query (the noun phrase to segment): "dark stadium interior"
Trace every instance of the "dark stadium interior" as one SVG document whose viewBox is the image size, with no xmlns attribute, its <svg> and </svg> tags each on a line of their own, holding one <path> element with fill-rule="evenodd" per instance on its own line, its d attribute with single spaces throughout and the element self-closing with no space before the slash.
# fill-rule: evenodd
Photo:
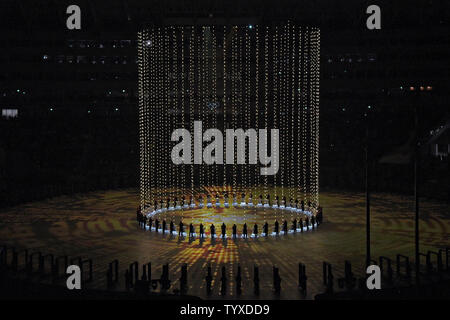
<svg viewBox="0 0 450 320">
<path fill-rule="evenodd" d="M 4 0 L 0 5 L 1 42 L 0 105 L 2 109 L 17 109 L 18 117 L 1 117 L 0 128 L 0 207 L 64 194 L 127 187 L 137 187 L 138 173 L 136 32 L 140 27 L 156 24 L 204 24 L 221 22 L 244 24 L 291 19 L 295 22 L 319 26 L 322 30 L 320 149 L 320 189 L 364 190 L 364 150 L 368 140 L 370 165 L 373 170 L 372 189 L 378 191 L 412 194 L 412 165 L 383 164 L 378 161 L 391 152 L 412 153 L 416 111 L 423 156 L 421 161 L 423 194 L 429 197 L 448 199 L 448 157 L 433 156 L 429 142 L 438 129 L 449 121 L 449 97 L 450 9 L 448 1 L 418 1 L 411 5 L 402 1 L 386 4 L 382 30 L 370 31 L 364 28 L 366 1 L 302 1 L 195 1 L 194 5 L 189 1 L 78 1 L 83 8 L 82 30 L 70 31 L 65 28 L 65 9 L 70 1 L 43 1 L 35 2 Z"/>
<path fill-rule="evenodd" d="M 382 9 L 382 30 L 368 30 L 366 8 L 375 2 L 366 0 L 248 0 L 244 1 L 206 0 L 108 0 L 0 0 L 0 222 L 1 280 L 12 274 L 11 288 L 1 286 L 0 296 L 74 298 L 64 287 L 65 279 L 41 266 L 36 273 L 27 254 L 93 259 L 94 280 L 86 285 L 86 298 L 131 298 L 124 275 L 134 261 L 153 264 L 154 275 L 159 275 L 165 263 L 170 262 L 171 298 L 177 298 L 180 272 L 186 262 L 189 268 L 189 295 L 207 299 L 205 275 L 207 265 L 212 263 L 214 276 L 213 299 L 219 297 L 221 267 L 227 267 L 228 298 L 237 298 L 234 283 L 236 264 L 243 268 L 244 299 L 252 298 L 254 265 L 261 266 L 261 299 L 273 299 L 272 266 L 279 265 L 284 282 L 281 299 L 310 299 L 330 288 L 322 282 L 322 263 L 334 264 L 336 279 L 348 271 L 341 266 L 351 261 L 355 274 L 362 275 L 369 263 L 395 262 L 398 276 L 379 297 L 414 297 L 421 276 L 423 296 L 435 297 L 448 292 L 449 226 L 450 31 L 450 4 L 449 0 L 376 1 Z M 320 218 L 324 209 L 325 222 L 307 232 L 293 232 L 282 236 L 246 239 L 195 239 L 167 236 L 139 224 L 140 173 L 138 51 L 137 32 L 147 27 L 167 25 L 234 25 L 247 26 L 280 24 L 288 21 L 301 26 L 320 27 Z M 167 220 L 184 221 L 205 221 L 205 225 L 228 223 L 228 232 L 235 221 L 241 231 L 242 222 L 262 225 L 265 220 L 293 219 L 292 211 L 260 211 L 259 221 L 255 208 L 219 207 L 167 213 Z M 82 9 L 81 30 L 68 30 L 66 7 L 75 3 Z M 111 292 L 106 271 L 113 259 L 120 259 L 120 278 Z M 298 291 L 298 262 L 308 265 L 308 294 Z M 219 194 L 230 190 L 208 186 L 197 193 Z M 345 297 L 358 298 L 358 292 L 337 292 Z M 429 260 L 438 251 L 441 260 Z M 17 263 L 17 257 L 25 257 L 23 265 Z"/>
</svg>

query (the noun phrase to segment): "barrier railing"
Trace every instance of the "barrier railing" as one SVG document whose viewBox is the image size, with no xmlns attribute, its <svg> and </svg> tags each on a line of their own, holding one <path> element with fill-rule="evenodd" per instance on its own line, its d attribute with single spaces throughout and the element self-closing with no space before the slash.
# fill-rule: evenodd
<svg viewBox="0 0 450 320">
<path fill-rule="evenodd" d="M 50 261 L 50 273 L 51 275 L 54 263 L 54 255 L 52 254 L 48 254 L 40 257 L 39 262 L 39 272 L 41 275 L 45 275 L 45 262 L 48 258 Z"/>
<path fill-rule="evenodd" d="M 65 256 L 57 256 L 54 261 L 52 273 L 54 281 L 55 280 L 60 276 L 60 266 L 62 260 L 64 268 L 62 274 L 64 274 L 69 264 L 69 259 L 67 255 L 63 255 Z"/>
<path fill-rule="evenodd" d="M 405 277 L 409 279 L 410 277 L 411 279 L 411 268 L 409 260 L 409 257 L 405 256 L 401 254 L 397 254 L 396 259 L 396 273 L 398 277 L 404 276 Z M 405 267 L 405 274 L 402 274 L 401 271 L 401 263 L 403 260 Z"/>
<path fill-rule="evenodd" d="M 303 294 L 306 294 L 307 290 L 307 280 L 306 271 L 306 267 L 304 264 L 300 263 L 299 264 L 299 268 L 298 273 L 299 271 L 298 280 L 298 286 L 300 290 Z"/>
<path fill-rule="evenodd" d="M 334 277 L 332 273 L 332 265 L 329 263 L 324 261 L 323 264 L 323 284 L 325 285 L 326 289 L 326 293 L 333 293 L 334 287 Z"/>
<path fill-rule="evenodd" d="M 13 247 L 0 247 L 0 262 L 2 266 L 8 266 L 7 272 L 11 275 L 20 276 L 23 271 L 25 275 L 35 274 L 44 275 L 48 274 L 48 266 L 51 266 L 51 273 L 55 279 L 61 274 L 66 274 L 60 272 L 61 266 L 67 268 L 68 264 L 77 264 L 81 269 L 83 282 L 93 281 L 93 267 L 92 260 L 79 257 L 69 259 L 67 256 L 55 256 L 51 254 L 44 255 L 39 251 L 31 252 L 25 249 L 18 251 Z M 139 279 L 139 264 L 135 260 L 126 271 L 126 289 L 134 288 L 136 293 L 148 294 L 153 290 L 165 294 L 171 287 L 171 281 L 169 277 L 169 264 L 163 265 L 161 276 L 157 279 L 152 279 L 152 268 L 151 263 L 142 265 L 142 275 Z M 227 288 L 232 281 L 237 296 L 251 292 L 257 297 L 260 293 L 260 270 L 256 264 L 253 268 L 253 288 L 243 288 L 243 277 L 241 267 L 238 263 L 234 278 L 230 279 L 225 266 L 221 266 L 221 272 L 219 276 L 220 286 L 220 295 L 224 296 L 228 294 Z M 434 251 L 430 250 L 425 254 L 421 253 L 420 257 L 425 257 L 427 274 L 433 275 L 430 279 L 436 279 L 434 275 L 439 274 L 439 278 L 447 279 L 449 252 L 449 248 Z M 396 276 L 400 279 L 411 278 L 411 266 L 409 257 L 397 253 L 396 258 Z M 388 257 L 380 256 L 378 264 L 383 278 L 389 286 L 394 284 L 393 261 Z M 350 290 L 354 289 L 357 279 L 352 270 L 352 266 L 349 261 L 345 261 L 344 272 L 344 277 L 338 279 L 339 288 Z M 113 260 L 108 266 L 106 287 L 111 290 L 119 281 L 119 260 Z M 323 261 L 323 282 L 327 293 L 334 293 L 334 278 L 332 264 Z M 171 291 L 176 294 L 186 295 L 188 291 L 188 264 L 182 264 L 179 279 L 179 286 Z M 306 264 L 298 263 L 298 290 L 306 296 L 307 285 Z M 272 266 L 273 294 L 279 296 L 282 290 L 280 271 L 278 267 Z M 211 265 L 208 265 L 205 279 L 207 295 L 211 295 L 213 279 Z M 365 289 L 365 283 L 361 285 L 363 278 L 359 278 L 360 289 Z M 26 269 L 19 270 L 23 260 Z M 32 281 L 39 281 L 40 277 L 31 277 Z M 376 260 L 370 262 L 376 265 Z"/>
<path fill-rule="evenodd" d="M 26 270 L 27 268 L 27 274 L 30 275 L 32 274 L 34 270 L 33 261 L 35 256 L 37 255 L 38 257 L 38 270 L 39 268 L 39 262 L 41 261 L 42 257 L 42 253 L 39 251 L 35 252 L 34 252 L 29 255 L 28 264 Z"/>
<path fill-rule="evenodd" d="M 379 265 L 382 276 L 384 276 L 389 284 L 392 284 L 393 282 L 393 277 L 392 260 L 389 258 L 384 256 L 380 256 L 379 259 Z"/>
</svg>

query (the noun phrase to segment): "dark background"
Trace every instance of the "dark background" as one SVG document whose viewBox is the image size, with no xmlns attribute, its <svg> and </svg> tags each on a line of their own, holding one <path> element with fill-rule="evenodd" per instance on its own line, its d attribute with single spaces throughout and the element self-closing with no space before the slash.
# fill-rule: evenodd
<svg viewBox="0 0 450 320">
<path fill-rule="evenodd" d="M 449 200 L 448 156 L 437 157 L 431 152 L 437 143 L 440 151 L 448 149 L 449 98 L 450 48 L 450 1 L 301 1 L 183 1 L 179 0 L 151 1 L 116 0 L 106 1 L 35 1 L 1 0 L 0 8 L 0 109 L 18 109 L 18 117 L 13 119 L 0 118 L 0 207 L 65 194 L 95 190 L 138 186 L 139 176 L 136 33 L 141 27 L 156 24 L 207 24 L 211 23 L 248 24 L 262 24 L 289 19 L 300 25 L 312 25 L 321 27 L 320 190 L 338 190 L 363 191 L 365 184 L 365 149 L 368 140 L 372 191 L 413 193 L 413 168 L 411 162 L 403 164 L 382 164 L 379 160 L 389 154 L 411 156 L 414 146 L 415 114 L 421 145 L 421 192 L 423 196 Z M 366 29 L 366 7 L 374 3 L 381 7 L 382 30 Z M 81 7 L 81 30 L 66 30 L 66 7 L 73 3 Z"/>
</svg>

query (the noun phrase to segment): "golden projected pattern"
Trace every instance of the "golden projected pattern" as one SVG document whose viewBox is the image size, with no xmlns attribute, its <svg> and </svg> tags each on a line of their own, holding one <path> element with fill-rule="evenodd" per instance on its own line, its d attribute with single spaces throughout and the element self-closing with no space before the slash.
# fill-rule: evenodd
<svg viewBox="0 0 450 320">
<path fill-rule="evenodd" d="M 120 262 L 120 288 L 124 289 L 123 276 L 124 268 L 135 260 L 142 264 L 152 262 L 154 276 L 160 277 L 162 264 L 169 263 L 173 288 L 177 287 L 182 263 L 188 263 L 188 293 L 205 297 L 205 278 L 207 265 L 211 263 L 214 280 L 212 297 L 218 297 L 220 290 L 221 265 L 227 266 L 227 298 L 235 295 L 234 280 L 238 262 L 242 269 L 244 298 L 252 298 L 253 265 L 260 265 L 261 298 L 272 298 L 272 265 L 279 266 L 282 279 L 282 299 L 296 299 L 301 297 L 297 290 L 298 262 L 306 264 L 308 279 L 308 299 L 323 291 L 321 279 L 322 264 L 324 260 L 336 265 L 336 278 L 343 275 L 343 260 L 351 260 L 355 274 L 362 275 L 365 255 L 365 203 L 363 194 L 321 193 L 320 201 L 324 208 L 324 222 L 318 230 L 300 234 L 268 238 L 227 240 L 216 239 L 213 243 L 210 239 L 190 241 L 138 229 L 135 219 L 135 212 L 139 202 L 138 190 L 98 192 L 70 197 L 61 197 L 6 209 L 0 212 L 0 243 L 38 250 L 46 253 L 65 254 L 92 258 L 94 263 L 94 282 L 87 285 L 104 289 L 107 264 L 117 258 Z M 414 202 L 411 198 L 374 193 L 372 204 L 372 248 L 374 258 L 382 255 L 392 257 L 398 253 L 414 257 Z M 447 204 L 423 200 L 421 204 L 421 251 L 434 250 L 449 245 L 450 218 Z M 230 211 L 223 214 L 228 215 L 234 214 Z"/>
</svg>

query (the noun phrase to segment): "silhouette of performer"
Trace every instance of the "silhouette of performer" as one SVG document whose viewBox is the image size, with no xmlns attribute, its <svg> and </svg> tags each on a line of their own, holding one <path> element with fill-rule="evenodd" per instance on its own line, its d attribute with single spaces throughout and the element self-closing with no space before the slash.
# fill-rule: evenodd
<svg viewBox="0 0 450 320">
<path fill-rule="evenodd" d="M 149 230 L 151 231 L 153 223 L 153 221 L 152 217 L 149 217 L 148 223 L 149 225 Z"/>
<path fill-rule="evenodd" d="M 225 238 L 226 234 L 226 226 L 224 222 L 221 227 L 222 237 L 223 238 Z"/>
<path fill-rule="evenodd" d="M 282 199 L 282 204 L 281 202 L 282 206 L 284 206 L 286 205 L 286 196 L 283 196 Z"/>
<path fill-rule="evenodd" d="M 210 228 L 211 238 L 214 238 L 215 236 L 215 228 L 214 224 L 211 224 Z"/>
<path fill-rule="evenodd" d="M 288 225 L 287 220 L 284 220 L 283 225 L 283 231 L 285 235 L 288 233 Z"/>
<path fill-rule="evenodd" d="M 189 228 L 189 237 L 194 236 L 192 235 L 196 232 L 195 231 L 194 227 L 192 223 L 190 223 Z"/>
<path fill-rule="evenodd" d="M 166 227 L 166 221 L 167 220 L 163 219 L 162 225 L 162 229 L 163 235 L 165 233 Z"/>
<path fill-rule="evenodd" d="M 279 197 L 277 194 L 275 198 L 276 202 L 276 206 L 279 206 Z"/>
<path fill-rule="evenodd" d="M 322 223 L 323 219 L 323 216 L 322 207 L 319 206 L 318 208 L 317 217 L 316 216 L 317 220 L 317 223 L 318 225 Z"/>
<path fill-rule="evenodd" d="M 170 234 L 174 233 L 172 232 L 175 231 L 174 224 L 174 223 L 171 219 L 169 227 L 170 230 Z"/>
<path fill-rule="evenodd" d="M 167 198 L 166 203 L 166 209 L 169 209 L 170 205 L 170 198 Z"/>
<path fill-rule="evenodd" d="M 202 223 L 200 223 L 199 229 L 200 237 L 204 237 L 204 227 Z"/>
<path fill-rule="evenodd" d="M 303 232 L 303 220 L 304 219 L 300 218 L 299 225 L 301 232 Z"/>
<path fill-rule="evenodd" d="M 180 219 L 179 228 L 179 236 L 180 238 L 183 234 L 184 230 L 184 225 L 182 221 Z"/>
<path fill-rule="evenodd" d="M 142 215 L 143 223 L 143 228 L 145 229 L 147 221 L 147 216 L 146 215 Z"/>
<path fill-rule="evenodd" d="M 292 223 L 292 229 L 295 233 L 296 232 L 297 226 L 297 221 L 295 218 Z"/>
<path fill-rule="evenodd" d="M 275 222 L 275 229 L 274 230 L 277 236 L 279 233 L 279 224 L 277 220 Z"/>
<path fill-rule="evenodd" d="M 156 218 L 155 222 L 155 226 L 156 232 L 158 232 L 159 226 L 159 220 Z"/>
<path fill-rule="evenodd" d="M 301 210 L 304 211 L 305 209 L 305 205 L 304 200 L 301 200 Z"/>
<path fill-rule="evenodd" d="M 266 220 L 263 227 L 263 232 L 267 237 L 268 233 L 269 226 Z"/>
<path fill-rule="evenodd" d="M 308 215 L 305 219 L 305 225 L 308 229 L 309 223 L 309 219 Z"/>
<path fill-rule="evenodd" d="M 268 205 L 271 206 L 270 194 L 267 194 L 266 196 L 266 200 Z"/>
<path fill-rule="evenodd" d="M 232 230 L 233 238 L 236 238 L 237 236 L 237 228 L 236 224 L 233 224 Z"/>
<path fill-rule="evenodd" d="M 247 224 L 245 223 L 244 222 L 243 231 L 243 236 L 244 238 L 248 238 Z"/>
<path fill-rule="evenodd" d="M 256 237 L 258 234 L 258 226 L 255 222 L 253 229 L 253 233 Z"/>
<path fill-rule="evenodd" d="M 173 205 L 174 209 L 177 205 L 177 201 L 178 201 L 177 197 L 175 197 L 173 203 Z"/>
</svg>

